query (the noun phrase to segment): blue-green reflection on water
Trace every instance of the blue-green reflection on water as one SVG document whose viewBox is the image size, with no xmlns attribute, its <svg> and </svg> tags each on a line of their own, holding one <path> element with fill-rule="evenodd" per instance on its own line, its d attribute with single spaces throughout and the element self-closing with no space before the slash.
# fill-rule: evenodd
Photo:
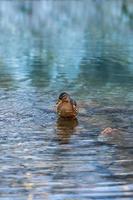
<svg viewBox="0 0 133 200">
<path fill-rule="evenodd" d="M 130 2 L 124 5 L 124 1 L 102 1 L 101 5 L 98 1 L 89 1 L 89 5 L 86 1 L 71 1 L 70 3 L 57 1 L 40 1 L 39 4 L 35 1 L 18 2 L 2 1 L 0 11 L 1 15 L 0 38 L 0 153 L 0 199 L 4 200 L 11 199 L 15 200 L 28 199 L 58 199 L 79 200 L 90 199 L 132 199 L 133 181 L 132 173 L 133 167 L 132 147 L 133 143 L 132 135 L 133 129 L 133 92 L 132 88 L 133 82 L 133 47 L 132 24 L 132 6 Z M 56 99 L 61 91 L 67 91 L 71 93 L 78 102 L 80 109 L 80 113 L 78 117 L 78 121 L 63 121 L 57 120 L 54 110 Z M 116 135 L 104 136 L 100 134 L 101 130 L 109 126 L 115 128 L 119 128 L 119 131 Z M 4 12 L 8 7 L 8 13 Z"/>
</svg>

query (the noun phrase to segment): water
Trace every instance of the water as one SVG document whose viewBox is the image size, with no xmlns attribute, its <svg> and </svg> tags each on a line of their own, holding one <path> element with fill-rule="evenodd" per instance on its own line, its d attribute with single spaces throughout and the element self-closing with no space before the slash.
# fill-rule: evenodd
<svg viewBox="0 0 133 200">
<path fill-rule="evenodd" d="M 51 200 L 90 200 L 109 199 L 130 200 L 133 196 L 133 106 L 133 46 L 132 21 L 121 8 L 126 8 L 131 15 L 131 7 L 130 2 L 126 7 L 122 7 L 123 1 L 106 1 L 102 0 L 101 6 L 98 1 L 89 1 L 89 5 L 84 1 L 76 1 L 66 2 L 40 1 L 41 6 L 35 1 L 22 4 L 16 2 L 2 1 L 0 10 L 1 14 L 0 43 L 0 200 L 40 200 L 44 199 Z M 58 120 L 55 111 L 55 103 L 58 96 L 61 91 L 67 91 L 77 100 L 80 112 L 77 120 L 68 121 Z M 118 133 L 107 135 L 100 134 L 105 127 L 110 127 L 118 129 Z M 8 8 L 8 12 L 4 11 Z M 109 15 L 105 16 L 109 11 Z"/>
</svg>

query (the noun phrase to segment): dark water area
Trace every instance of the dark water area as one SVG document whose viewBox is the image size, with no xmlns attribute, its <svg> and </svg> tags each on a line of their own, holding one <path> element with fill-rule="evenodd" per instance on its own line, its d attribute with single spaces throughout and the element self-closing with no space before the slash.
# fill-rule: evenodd
<svg viewBox="0 0 133 200">
<path fill-rule="evenodd" d="M 116 1 L 95 0 L 73 1 L 14 1 L 2 0 L 0 3 L 0 200 L 101 200 L 112 200 L 116 199 L 121 200 L 133 200 L 133 84 L 133 3 L 129 0 L 125 1 L 120 0 Z M 72 95 L 79 105 L 79 114 L 77 120 L 59 120 L 56 115 L 55 110 L 55 104 L 58 96 L 61 91 L 66 91 Z M 101 134 L 101 131 L 108 127 L 119 129 L 116 133 L 107 135 Z"/>
</svg>

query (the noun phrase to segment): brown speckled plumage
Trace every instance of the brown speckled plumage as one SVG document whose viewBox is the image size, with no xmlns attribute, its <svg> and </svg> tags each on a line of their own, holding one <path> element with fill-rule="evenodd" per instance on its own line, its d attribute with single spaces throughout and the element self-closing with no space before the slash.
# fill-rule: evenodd
<svg viewBox="0 0 133 200">
<path fill-rule="evenodd" d="M 64 92 L 60 94 L 56 105 L 57 105 L 56 109 L 57 111 L 57 115 L 58 113 L 59 117 L 70 118 L 76 118 L 76 117 L 78 113 L 77 105 L 76 101 L 73 100 L 68 93 Z"/>
</svg>

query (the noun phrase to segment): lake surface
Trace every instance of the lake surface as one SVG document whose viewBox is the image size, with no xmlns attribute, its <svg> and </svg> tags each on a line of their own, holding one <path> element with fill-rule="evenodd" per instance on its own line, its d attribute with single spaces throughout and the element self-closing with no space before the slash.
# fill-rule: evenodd
<svg viewBox="0 0 133 200">
<path fill-rule="evenodd" d="M 0 29 L 0 200 L 107 200 L 129 200 L 133 199 L 133 83 L 133 36 L 132 27 L 125 14 L 119 9 L 122 1 L 111 1 L 110 4 L 106 1 L 102 1 L 99 13 L 99 5 L 98 1 L 90 1 L 91 11 L 84 1 L 78 1 L 78 6 L 76 1 L 62 3 L 59 1 L 41 1 L 40 5 L 35 1 L 31 4 L 10 3 L 10 1 L 2 1 L 0 13 L 2 17 Z M 78 119 L 70 121 L 58 119 L 55 112 L 55 103 L 61 91 L 66 91 L 70 93 L 77 102 L 79 106 L 79 112 Z M 118 129 L 117 133 L 108 135 L 101 134 L 101 131 L 107 127 L 110 127 Z M 108 12 L 107 7 L 110 6 L 110 12 L 107 18 L 102 14 Z M 8 13 L 3 12 L 8 3 Z M 21 11 L 17 10 L 20 5 Z"/>
</svg>

